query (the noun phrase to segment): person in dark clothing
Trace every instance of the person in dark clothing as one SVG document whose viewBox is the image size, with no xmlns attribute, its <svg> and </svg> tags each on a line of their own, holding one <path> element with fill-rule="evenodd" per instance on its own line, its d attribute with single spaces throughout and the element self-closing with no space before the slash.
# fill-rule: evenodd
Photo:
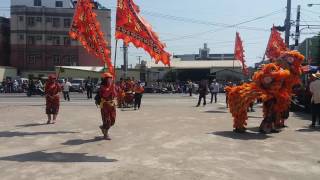
<svg viewBox="0 0 320 180">
<path fill-rule="evenodd" d="M 93 87 L 93 83 L 91 79 L 90 78 L 89 76 L 85 84 L 85 86 L 87 93 L 87 97 L 88 99 L 92 99 Z"/>
<path fill-rule="evenodd" d="M 35 92 L 35 87 L 36 89 L 35 85 L 34 80 L 31 79 L 29 82 L 28 90 L 27 94 L 29 97 L 33 95 Z"/>
<path fill-rule="evenodd" d="M 206 104 L 206 96 L 208 92 L 208 84 L 206 80 L 201 80 L 200 84 L 199 85 L 199 98 L 198 102 L 197 107 L 199 107 L 201 103 L 201 99 L 203 99 L 203 106 L 207 105 Z"/>
<path fill-rule="evenodd" d="M 144 92 L 144 88 L 139 81 L 135 86 L 134 89 L 135 94 L 134 99 L 134 110 L 138 109 L 136 108 L 140 109 L 142 96 Z"/>
</svg>

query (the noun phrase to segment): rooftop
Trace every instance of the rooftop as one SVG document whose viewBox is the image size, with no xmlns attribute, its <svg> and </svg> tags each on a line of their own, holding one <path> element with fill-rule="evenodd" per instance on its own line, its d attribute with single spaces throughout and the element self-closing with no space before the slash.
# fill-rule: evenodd
<svg viewBox="0 0 320 180">
<path fill-rule="evenodd" d="M 170 66 L 171 68 L 180 69 L 203 69 L 216 67 L 223 68 L 228 68 L 233 67 L 238 68 L 242 68 L 241 62 L 237 60 L 219 60 L 213 61 L 215 60 L 210 61 L 206 60 L 186 61 L 182 61 L 179 59 L 173 59 Z M 156 64 L 152 61 L 153 62 L 148 61 L 150 62 L 147 62 L 147 67 L 150 68 L 162 68 L 167 67 L 160 63 Z"/>
</svg>

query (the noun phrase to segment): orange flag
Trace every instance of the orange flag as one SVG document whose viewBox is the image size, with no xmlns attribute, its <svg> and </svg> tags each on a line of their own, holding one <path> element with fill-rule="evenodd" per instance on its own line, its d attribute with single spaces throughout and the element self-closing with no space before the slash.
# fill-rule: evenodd
<svg viewBox="0 0 320 180">
<path fill-rule="evenodd" d="M 279 57 L 281 54 L 281 52 L 286 51 L 288 50 L 286 44 L 285 45 L 283 38 L 282 40 L 281 34 L 277 31 L 275 27 L 273 27 L 272 30 L 267 47 L 266 52 L 266 56 L 272 61 Z"/>
<path fill-rule="evenodd" d="M 243 73 L 244 75 L 248 75 L 249 74 L 247 66 L 246 66 L 244 57 L 245 57 L 244 53 L 244 49 L 242 43 L 242 41 L 238 32 L 236 32 L 235 47 L 234 53 L 235 55 L 235 60 L 239 60 L 241 62 L 243 69 Z"/>
<path fill-rule="evenodd" d="M 131 0 L 118 0 L 117 8 L 116 23 L 116 34 L 115 32 L 116 39 L 121 39 L 127 44 L 131 42 L 134 46 L 138 48 L 142 48 L 149 53 L 151 57 L 155 59 L 157 64 L 160 60 L 164 65 L 170 65 L 170 54 L 164 50 L 165 46 L 159 39 L 159 38 L 155 32 L 153 32 L 151 25 L 139 14 L 140 12 L 139 7 Z"/>
<path fill-rule="evenodd" d="M 97 14 L 92 11 L 94 6 L 91 0 L 78 0 L 75 10 L 75 14 L 74 14 L 72 26 L 69 33 L 70 37 L 79 41 L 87 51 L 103 61 L 108 67 L 110 73 L 114 74 L 114 69 L 111 61 L 110 54 L 110 50 L 108 49 L 107 42 L 104 38 L 104 34 L 101 30 L 100 26 L 101 26 L 97 19 Z"/>
</svg>

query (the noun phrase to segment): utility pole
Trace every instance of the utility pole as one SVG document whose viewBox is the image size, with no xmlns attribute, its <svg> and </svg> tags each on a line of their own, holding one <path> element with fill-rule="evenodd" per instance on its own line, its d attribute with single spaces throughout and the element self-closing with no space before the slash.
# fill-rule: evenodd
<svg viewBox="0 0 320 180">
<path fill-rule="evenodd" d="M 124 59 L 123 66 L 124 78 L 127 78 L 128 64 L 128 47 L 123 41 L 123 59 L 124 57 L 123 61 Z"/>
<path fill-rule="evenodd" d="M 287 0 L 287 10 L 285 22 L 285 42 L 287 46 L 288 48 L 289 46 L 290 36 L 291 20 L 291 0 Z"/>
<path fill-rule="evenodd" d="M 299 45 L 300 31 L 300 11 L 301 7 L 302 6 L 298 5 L 297 10 L 296 26 L 295 41 L 295 50 L 297 50 Z"/>
</svg>

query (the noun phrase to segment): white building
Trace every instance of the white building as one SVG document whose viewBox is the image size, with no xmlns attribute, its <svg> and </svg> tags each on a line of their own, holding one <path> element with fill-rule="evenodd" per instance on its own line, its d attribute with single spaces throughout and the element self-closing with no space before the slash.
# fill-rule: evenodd
<svg viewBox="0 0 320 180">
<path fill-rule="evenodd" d="M 72 0 L 11 0 L 11 6 L 20 6 L 35 7 L 39 7 L 56 8 L 71 8 L 73 7 Z"/>
<path fill-rule="evenodd" d="M 154 82 L 158 80 L 163 80 L 168 78 L 168 74 L 170 76 L 169 79 L 176 79 L 181 81 L 185 81 L 189 79 L 194 81 L 198 81 L 202 79 L 216 79 L 219 81 L 240 81 L 246 79 L 242 72 L 242 65 L 240 61 L 236 60 L 209 60 L 211 61 L 206 60 L 186 61 L 182 60 L 179 58 L 172 59 L 170 67 L 165 66 L 161 63 L 155 64 L 154 61 L 148 61 L 146 65 L 147 71 L 147 76 L 146 78 L 148 82 Z"/>
</svg>

